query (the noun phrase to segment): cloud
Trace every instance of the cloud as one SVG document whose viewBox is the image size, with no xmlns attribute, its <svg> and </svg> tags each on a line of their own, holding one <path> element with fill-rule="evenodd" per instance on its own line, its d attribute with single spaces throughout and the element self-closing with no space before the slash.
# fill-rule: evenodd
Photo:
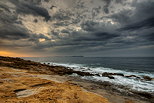
<svg viewBox="0 0 154 103">
<path fill-rule="evenodd" d="M 135 23 L 133 23 L 124 27 L 124 28 L 119 29 L 122 30 L 133 30 L 144 29 L 153 28 L 154 26 L 154 17 L 150 17 L 152 18 L 149 18 L 145 20 Z"/>
<path fill-rule="evenodd" d="M 153 4 L 154 6 L 154 1 L 150 0 L 144 0 L 140 2 L 139 1 L 139 0 L 138 1 L 138 2 L 134 4 L 135 8 L 136 8 L 134 12 L 134 14 L 132 20 L 135 19 L 137 21 L 145 20 L 145 19 L 149 18 L 154 17 L 154 10 L 153 12 L 154 7 Z"/>
<path fill-rule="evenodd" d="M 12 2 L 15 6 L 16 4 L 16 11 L 18 15 L 18 13 L 21 14 L 31 14 L 35 16 L 40 16 L 44 17 L 46 21 L 50 20 L 51 17 L 50 16 L 47 10 L 46 9 L 41 7 L 36 4 L 38 4 L 42 1 L 40 0 L 36 1 L 38 0 L 35 1 L 37 2 L 26 1 L 28 2 L 24 1 L 12 0 L 14 1 L 10 0 L 10 2 Z"/>
<path fill-rule="evenodd" d="M 95 55 L 98 53 L 103 56 L 103 53 L 107 54 L 107 52 L 114 53 L 113 51 L 119 50 L 119 53 L 126 49 L 137 48 L 142 46 L 150 48 L 153 43 L 154 39 L 153 33 L 154 29 L 154 2 L 151 0 L 97 0 L 93 1 L 87 0 L 62 0 L 64 1 L 58 0 L 4 0 L 0 2 L 0 48 L 7 48 L 11 50 L 12 47 L 17 47 L 20 49 L 26 48 L 34 52 L 42 51 L 49 55 L 50 53 L 62 55 L 69 55 L 83 54 L 88 55 L 92 54 Z M 54 4 L 55 7 L 51 9 Z"/>
<path fill-rule="evenodd" d="M 1 25 L 0 28 L 0 38 L 3 39 L 7 39 L 11 40 L 22 39 L 29 38 L 29 33 L 27 32 L 28 31 L 23 28 L 19 26 L 13 25 Z"/>
</svg>

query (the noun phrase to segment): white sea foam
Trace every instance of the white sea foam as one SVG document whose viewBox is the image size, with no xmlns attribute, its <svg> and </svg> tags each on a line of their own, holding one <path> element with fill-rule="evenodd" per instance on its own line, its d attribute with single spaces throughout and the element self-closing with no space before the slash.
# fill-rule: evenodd
<svg viewBox="0 0 154 103">
<path fill-rule="evenodd" d="M 151 92 L 149 93 L 154 93 L 154 83 L 145 82 L 144 80 L 144 82 L 139 80 L 132 79 L 119 76 L 115 76 L 114 75 L 115 79 L 110 79 L 106 77 L 102 77 L 95 76 L 91 77 L 88 77 L 90 78 L 84 77 L 82 78 L 87 79 L 89 79 L 97 81 L 107 81 L 111 83 L 113 83 L 119 85 L 123 85 L 128 87 L 134 90 L 140 91 Z"/>
<path fill-rule="evenodd" d="M 107 77 L 91 76 L 85 76 L 87 77 L 82 77 L 82 78 L 90 80 L 99 81 L 107 81 L 111 83 L 113 83 L 119 85 L 123 85 L 128 87 L 134 90 L 147 92 L 154 93 L 154 81 L 150 81 L 138 80 L 134 78 L 128 78 L 121 76 L 114 76 L 115 79 L 110 79 Z M 91 68 L 86 66 L 82 64 L 77 64 L 61 63 L 57 63 L 45 62 L 46 64 L 50 63 L 51 65 L 62 66 L 68 67 L 76 71 L 80 71 L 94 73 L 94 74 L 96 73 L 101 75 L 103 72 L 114 73 L 121 73 L 125 75 L 135 75 L 141 77 L 144 75 L 149 76 L 153 78 L 154 78 L 154 75 L 149 73 L 145 73 L 131 72 L 120 70 L 112 69 L 112 68 L 96 67 Z"/>
</svg>

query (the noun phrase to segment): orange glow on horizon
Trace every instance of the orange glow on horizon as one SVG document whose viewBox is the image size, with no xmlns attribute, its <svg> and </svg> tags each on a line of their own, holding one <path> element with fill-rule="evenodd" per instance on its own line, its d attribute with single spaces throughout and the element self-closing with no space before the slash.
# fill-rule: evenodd
<svg viewBox="0 0 154 103">
<path fill-rule="evenodd" d="M 4 56 L 15 57 L 30 57 L 27 55 L 21 54 L 12 52 L 4 51 L 0 51 L 0 56 Z"/>
</svg>

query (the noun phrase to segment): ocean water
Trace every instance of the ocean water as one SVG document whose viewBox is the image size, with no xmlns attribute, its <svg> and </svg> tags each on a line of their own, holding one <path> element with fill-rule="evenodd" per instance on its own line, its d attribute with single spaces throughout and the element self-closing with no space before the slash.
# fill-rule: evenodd
<svg viewBox="0 0 154 103">
<path fill-rule="evenodd" d="M 148 76 L 152 78 L 154 78 L 154 58 L 152 57 L 120 57 L 122 58 L 118 57 L 38 57 L 34 58 L 23 58 L 25 59 L 32 60 L 37 62 L 46 63 L 46 64 L 62 66 L 69 67 L 74 70 L 79 71 L 94 73 L 100 74 L 100 75 L 105 72 L 112 73 L 121 73 L 125 75 L 125 76 L 134 75 L 139 76 L 137 77 L 143 78 L 143 76 Z M 94 76 L 84 76 L 80 78 L 96 81 L 103 81 L 101 82 L 107 81 L 111 83 L 113 83 L 117 85 L 123 85 L 128 87 L 133 90 L 146 92 L 153 93 L 154 93 L 154 80 L 151 81 L 141 80 L 134 78 L 129 78 L 115 75 L 114 78 L 116 79 L 109 79 L 108 77 Z M 76 76 L 78 75 L 74 75 L 72 76 Z"/>
</svg>

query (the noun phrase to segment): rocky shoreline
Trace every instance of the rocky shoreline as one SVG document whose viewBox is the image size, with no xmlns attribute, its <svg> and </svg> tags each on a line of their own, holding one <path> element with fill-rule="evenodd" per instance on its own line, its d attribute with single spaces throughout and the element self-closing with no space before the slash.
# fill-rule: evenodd
<svg viewBox="0 0 154 103">
<path fill-rule="evenodd" d="M 60 66 L 54 66 L 46 64 L 43 64 L 27 60 L 24 60 L 20 58 L 16 58 L 4 57 L 0 56 L 0 67 L 8 67 L 15 68 L 23 70 L 27 70 L 31 73 L 36 73 L 52 75 L 56 75 L 67 76 L 70 78 L 74 78 L 73 81 L 80 84 L 77 84 L 82 86 L 79 82 L 77 82 L 78 80 L 82 81 L 80 78 L 74 77 L 69 77 L 71 75 L 75 73 L 76 74 L 80 76 L 97 76 L 108 77 L 110 79 L 114 79 L 113 75 L 122 76 L 128 78 L 134 78 L 142 80 L 150 81 L 154 79 L 153 78 L 146 76 L 141 77 L 143 78 L 133 75 L 126 75 L 119 73 L 111 73 L 105 72 L 100 75 L 101 74 L 93 74 L 88 72 L 76 71 L 75 71 L 70 68 L 68 68 Z M 138 99 L 142 99 L 143 101 L 147 101 L 151 103 L 153 103 L 154 99 L 154 94 L 151 94 L 146 92 L 130 91 L 127 87 L 119 85 L 115 85 L 108 82 L 98 82 L 83 80 L 84 82 L 88 82 L 93 83 L 95 84 L 92 86 L 99 87 L 99 89 L 105 89 L 110 92 L 114 92 L 120 94 L 118 95 L 123 95 L 133 97 L 135 96 Z M 98 85 L 95 85 L 96 84 Z M 123 91 L 124 90 L 126 91 Z"/>
</svg>

